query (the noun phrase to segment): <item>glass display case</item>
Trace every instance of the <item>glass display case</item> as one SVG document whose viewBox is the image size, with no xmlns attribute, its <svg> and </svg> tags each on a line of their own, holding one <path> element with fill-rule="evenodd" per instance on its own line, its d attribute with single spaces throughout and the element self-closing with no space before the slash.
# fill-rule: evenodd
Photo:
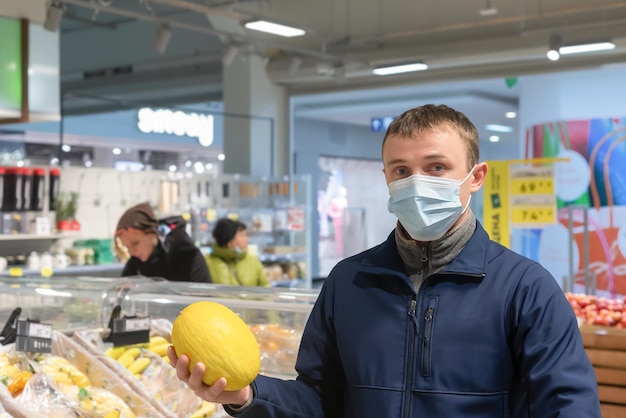
<svg viewBox="0 0 626 418">
<path fill-rule="evenodd" d="M 20 318 L 38 319 L 52 325 L 54 329 L 68 333 L 81 329 L 101 329 L 107 327 L 115 306 L 120 306 L 122 316 L 144 316 L 173 322 L 182 308 L 194 302 L 206 300 L 218 302 L 228 307 L 242 317 L 255 333 L 261 349 L 261 372 L 272 376 L 293 377 L 295 373 L 294 366 L 301 335 L 319 290 L 229 286 L 201 283 L 165 281 L 161 279 L 133 278 L 52 277 L 46 278 L 0 278 L 0 320 L 3 326 L 17 306 L 23 309 Z"/>
<path fill-rule="evenodd" d="M 142 281 L 124 289 L 114 297 L 105 298 L 107 305 L 103 307 L 101 322 L 106 321 L 115 305 L 110 302 L 119 303 L 122 312 L 127 315 L 148 316 L 155 319 L 165 319 L 173 322 L 181 310 L 186 306 L 197 301 L 208 300 L 220 303 L 228 307 L 238 314 L 251 328 L 259 343 L 261 354 L 261 373 L 287 378 L 295 376 L 295 362 L 302 333 L 314 302 L 317 298 L 319 290 L 229 286 L 200 283 L 156 281 Z"/>
</svg>

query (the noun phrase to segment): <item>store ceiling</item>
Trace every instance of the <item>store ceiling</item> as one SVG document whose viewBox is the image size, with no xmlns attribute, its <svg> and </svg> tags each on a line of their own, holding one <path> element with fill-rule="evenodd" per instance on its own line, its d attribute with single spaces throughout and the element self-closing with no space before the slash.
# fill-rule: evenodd
<svg viewBox="0 0 626 418">
<path fill-rule="evenodd" d="M 299 116 L 367 125 L 371 117 L 393 115 L 422 102 L 444 102 L 467 110 L 473 119 L 498 123 L 510 107 L 516 107 L 517 91 L 504 85 L 505 77 L 612 65 L 626 60 L 626 1 L 604 0 L 426 0 L 239 0 L 64 0 L 67 9 L 61 23 L 62 89 L 75 95 L 64 103 L 68 114 L 107 110 L 112 105 L 89 97 L 102 96 L 123 101 L 174 104 L 221 100 L 222 55 L 229 46 L 237 46 L 240 56 L 255 55 L 267 60 L 268 77 L 297 96 L 296 105 Z M 565 57 L 555 63 L 546 59 L 550 36 L 560 34 L 564 44 L 611 39 L 618 47 L 612 51 Z M 306 29 L 307 35 L 295 38 L 282 38 L 243 29 L 242 22 L 259 18 Z M 422 60 L 430 66 L 427 71 L 395 76 L 375 76 L 370 71 L 376 66 Z M 169 25 L 172 35 L 164 53 L 153 51 L 155 35 L 160 25 Z M 295 57 L 301 62 L 297 71 L 288 71 Z"/>
</svg>

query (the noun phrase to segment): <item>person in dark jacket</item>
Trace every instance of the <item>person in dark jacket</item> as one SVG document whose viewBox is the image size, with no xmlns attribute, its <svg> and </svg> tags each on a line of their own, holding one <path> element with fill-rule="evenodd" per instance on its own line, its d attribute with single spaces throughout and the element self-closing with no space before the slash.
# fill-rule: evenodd
<svg viewBox="0 0 626 418">
<path fill-rule="evenodd" d="M 296 364 L 297 379 L 285 380 L 259 375 L 252 384 L 238 391 L 224 391 L 226 381 L 222 377 L 209 387 L 201 382 L 206 366 L 200 363 L 190 366 L 188 357 L 170 347 L 168 356 L 178 375 L 201 398 L 223 404 L 230 415 L 241 417 L 309 418 L 454 417 L 586 417 L 601 418 L 595 373 L 585 351 L 574 313 L 555 279 L 544 267 L 492 241 L 469 208 L 470 197 L 483 186 L 488 164 L 479 161 L 479 138 L 475 126 L 461 113 L 446 106 L 425 105 L 406 111 L 390 124 L 382 144 L 383 170 L 389 190 L 388 209 L 399 219 L 396 227 L 382 244 L 339 262 L 328 276 L 306 324 Z"/>
<path fill-rule="evenodd" d="M 131 276 L 140 275 L 150 277 L 160 277 L 173 281 L 211 282 L 210 274 L 203 256 L 185 230 L 186 222 L 181 216 L 173 216 L 158 220 L 151 206 L 147 203 L 142 203 L 127 209 L 118 222 L 115 235 L 115 244 L 118 252 L 127 252 L 129 257 L 122 272 L 122 276 Z"/>
</svg>

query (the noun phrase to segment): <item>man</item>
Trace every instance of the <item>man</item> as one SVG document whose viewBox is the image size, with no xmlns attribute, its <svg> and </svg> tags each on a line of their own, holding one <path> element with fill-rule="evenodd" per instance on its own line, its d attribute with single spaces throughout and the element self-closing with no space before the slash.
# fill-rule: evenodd
<svg viewBox="0 0 626 418">
<path fill-rule="evenodd" d="M 487 164 L 479 162 L 477 130 L 463 114 L 445 106 L 426 105 L 406 111 L 390 125 L 384 139 L 382 153 L 385 177 L 390 191 L 388 208 L 400 221 L 385 243 L 339 262 L 328 277 L 306 325 L 296 366 L 299 375 L 294 382 L 259 376 L 252 385 L 236 392 L 224 392 L 224 378 L 209 387 L 200 382 L 205 365 L 197 364 L 190 375 L 188 357 L 170 350 L 169 355 L 179 377 L 204 399 L 225 404 L 227 412 L 233 416 L 294 418 L 299 417 L 353 418 L 408 417 L 601 417 L 595 375 L 583 347 L 575 316 L 553 277 L 542 266 L 491 241 L 469 208 L 470 196 L 481 188 L 487 172 Z"/>
</svg>

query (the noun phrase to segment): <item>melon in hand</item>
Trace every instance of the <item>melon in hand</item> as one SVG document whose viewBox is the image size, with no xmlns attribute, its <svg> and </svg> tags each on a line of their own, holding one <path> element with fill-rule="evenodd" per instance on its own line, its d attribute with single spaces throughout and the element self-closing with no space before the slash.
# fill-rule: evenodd
<svg viewBox="0 0 626 418">
<path fill-rule="evenodd" d="M 203 377 L 203 382 L 208 385 L 213 385 L 217 379 L 224 377 L 227 381 L 226 390 L 231 391 L 242 389 L 251 383 L 259 373 L 260 367 L 260 353 L 259 346 L 253 333 L 245 322 L 231 310 L 227 307 L 219 303 L 208 301 L 199 301 L 191 304 L 184 308 L 174 322 L 172 330 L 172 343 L 177 356 L 184 354 L 190 358 L 189 368 L 190 372 L 198 361 L 202 363 L 207 367 Z"/>
</svg>

